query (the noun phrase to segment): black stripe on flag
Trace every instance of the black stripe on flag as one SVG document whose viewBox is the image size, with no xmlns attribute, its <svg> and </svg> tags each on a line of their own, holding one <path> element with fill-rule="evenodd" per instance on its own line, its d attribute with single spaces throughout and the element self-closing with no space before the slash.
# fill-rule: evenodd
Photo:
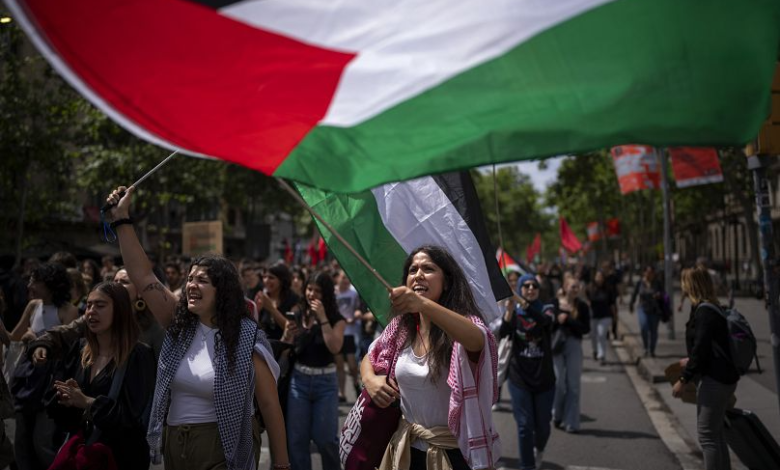
<svg viewBox="0 0 780 470">
<path fill-rule="evenodd" d="M 215 9 L 219 9 L 233 4 L 240 3 L 245 0 L 188 0 L 194 3 L 196 3 Z"/>
<path fill-rule="evenodd" d="M 496 250 L 490 241 L 482 211 L 474 184 L 468 171 L 452 172 L 431 176 L 451 202 L 466 223 L 478 242 L 485 260 L 491 286 L 496 300 L 500 300 L 511 296 L 512 292 L 501 271 L 495 256 Z"/>
</svg>

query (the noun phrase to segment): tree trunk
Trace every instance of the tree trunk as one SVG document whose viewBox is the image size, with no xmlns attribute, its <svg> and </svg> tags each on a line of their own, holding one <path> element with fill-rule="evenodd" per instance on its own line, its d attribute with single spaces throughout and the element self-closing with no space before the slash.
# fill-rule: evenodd
<svg viewBox="0 0 780 470">
<path fill-rule="evenodd" d="M 15 248 L 15 261 L 14 266 L 17 267 L 21 265 L 22 249 L 24 234 L 24 223 L 26 215 L 26 206 L 29 190 L 30 179 L 29 176 L 29 157 L 25 159 L 28 163 L 22 173 L 21 190 L 21 196 L 17 221 L 17 228 Z"/>
</svg>

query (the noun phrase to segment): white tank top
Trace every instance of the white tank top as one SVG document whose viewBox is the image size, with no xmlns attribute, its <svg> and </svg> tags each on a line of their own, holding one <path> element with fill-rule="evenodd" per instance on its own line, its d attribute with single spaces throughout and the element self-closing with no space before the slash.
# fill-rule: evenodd
<svg viewBox="0 0 780 470">
<path fill-rule="evenodd" d="M 400 352 L 396 367 L 396 378 L 401 394 L 401 411 L 407 421 L 429 428 L 448 425 L 448 415 L 451 390 L 447 382 L 447 371 L 444 367 L 435 383 L 430 378 L 431 373 L 426 357 L 417 357 L 410 346 Z M 427 444 L 419 439 L 412 442 L 412 447 L 422 450 L 427 450 Z"/>
<path fill-rule="evenodd" d="M 191 344 L 181 362 L 171 384 L 171 401 L 166 423 L 175 426 L 186 424 L 211 423 L 217 422 L 214 401 L 214 382 L 215 372 L 213 367 L 215 334 L 219 331 L 199 323 L 197 330 Z"/>
<path fill-rule="evenodd" d="M 35 334 L 39 336 L 46 331 L 61 324 L 58 314 L 58 309 L 55 305 L 51 304 L 46 305 L 39 303 L 33 313 L 30 320 L 30 327 Z"/>
</svg>

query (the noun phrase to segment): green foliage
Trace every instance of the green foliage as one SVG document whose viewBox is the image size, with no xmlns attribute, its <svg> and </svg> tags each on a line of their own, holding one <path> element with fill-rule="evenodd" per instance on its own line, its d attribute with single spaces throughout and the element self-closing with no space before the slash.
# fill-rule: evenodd
<svg viewBox="0 0 780 470">
<path fill-rule="evenodd" d="M 515 167 L 504 167 L 497 170 L 494 177 L 492 171 L 482 172 L 473 170 L 472 175 L 491 237 L 491 241 L 495 246 L 499 245 L 498 222 L 500 218 L 502 236 L 506 250 L 520 261 L 525 259 L 525 249 L 533 240 L 537 232 L 547 232 L 551 229 L 553 216 L 542 211 L 541 196 L 536 190 L 527 175 L 523 174 Z M 500 217 L 496 214 L 496 193 L 498 200 L 498 209 Z"/>
</svg>

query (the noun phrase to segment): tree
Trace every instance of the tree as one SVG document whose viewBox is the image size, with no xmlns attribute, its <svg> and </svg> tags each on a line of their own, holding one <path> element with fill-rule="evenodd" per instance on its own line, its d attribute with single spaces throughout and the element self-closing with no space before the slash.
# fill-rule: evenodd
<svg viewBox="0 0 780 470">
<path fill-rule="evenodd" d="M 68 183 L 73 161 L 74 124 L 80 110 L 81 99 L 58 78 L 38 55 L 30 52 L 19 29 L 11 23 L 0 25 L 0 87 L 0 153 L 3 157 L 3 163 L 0 167 L 0 221 L 6 229 L 0 233 L 0 244 L 6 252 L 14 250 L 17 264 L 25 245 L 34 241 L 26 235 L 27 231 L 47 230 L 51 214 L 72 214 L 74 208 L 72 195 L 74 188 Z"/>
<path fill-rule="evenodd" d="M 482 172 L 475 170 L 471 172 L 491 237 L 491 241 L 495 246 L 499 246 L 499 220 L 505 249 L 511 254 L 525 261 L 525 250 L 538 232 L 547 233 L 552 229 L 552 216 L 542 211 L 541 196 L 534 187 L 527 175 L 523 174 L 514 166 L 499 168 L 495 173 L 495 179 L 492 171 Z M 498 215 L 496 211 L 496 198 L 498 206 Z M 543 242 L 543 249 L 547 248 Z"/>
</svg>

